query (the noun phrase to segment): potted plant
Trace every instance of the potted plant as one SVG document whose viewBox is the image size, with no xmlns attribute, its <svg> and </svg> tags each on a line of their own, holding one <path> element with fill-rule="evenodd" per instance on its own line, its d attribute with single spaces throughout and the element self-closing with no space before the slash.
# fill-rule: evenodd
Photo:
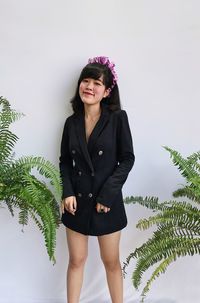
<svg viewBox="0 0 200 303">
<path fill-rule="evenodd" d="M 173 194 L 173 198 L 187 198 L 182 201 L 176 199 L 159 203 L 159 199 L 155 197 L 127 197 L 124 202 L 128 204 L 137 203 L 154 211 L 154 214 L 146 219 L 141 219 L 136 226 L 140 229 L 145 230 L 155 225 L 155 230 L 151 238 L 142 245 L 134 250 L 128 257 L 122 268 L 125 275 L 126 269 L 132 258 L 137 259 L 136 266 L 133 272 L 132 279 L 134 287 L 138 289 L 142 281 L 143 275 L 152 265 L 157 265 L 143 289 L 141 296 L 141 302 L 144 302 L 145 297 L 150 288 L 152 283 L 160 274 L 165 272 L 169 265 L 178 258 L 189 255 L 200 254 L 200 210 L 199 206 L 200 202 L 200 152 L 196 152 L 184 159 L 180 153 L 167 147 L 164 147 L 170 154 L 174 165 L 177 166 L 180 172 L 185 179 L 186 185 L 176 190 Z"/>
<path fill-rule="evenodd" d="M 27 226 L 29 217 L 33 219 L 44 237 L 46 249 L 50 259 L 55 262 L 54 252 L 56 243 L 56 230 L 60 224 L 59 203 L 61 196 L 61 185 L 59 173 L 53 164 L 41 157 L 35 156 L 28 156 L 15 159 L 14 154 L 14 148 L 18 138 L 10 129 L 10 125 L 17 120 L 21 118 L 23 114 L 17 112 L 11 108 L 9 101 L 2 97 L 0 97 L 0 205 L 6 205 L 12 216 L 13 216 L 15 207 L 19 210 L 19 223 Z M 38 178 L 33 174 L 33 170 L 37 169 Z M 44 182 L 48 180 L 48 184 Z"/>
</svg>

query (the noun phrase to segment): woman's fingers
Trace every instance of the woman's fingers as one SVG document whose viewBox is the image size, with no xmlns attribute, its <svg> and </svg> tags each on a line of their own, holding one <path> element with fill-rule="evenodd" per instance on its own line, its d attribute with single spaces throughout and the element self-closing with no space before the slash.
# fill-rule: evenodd
<svg viewBox="0 0 200 303">
<path fill-rule="evenodd" d="M 77 203 L 76 198 L 74 195 L 73 206 L 75 212 L 77 208 Z"/>
<path fill-rule="evenodd" d="M 110 210 L 111 209 L 99 203 L 97 203 L 96 208 L 98 213 L 104 212 L 105 213 L 109 212 Z"/>
<path fill-rule="evenodd" d="M 62 207 L 62 213 L 64 213 L 64 209 L 65 210 L 74 215 L 75 215 L 75 213 L 77 206 L 76 198 L 73 196 L 69 196 L 71 197 L 68 197 L 64 199 L 63 198 L 61 209 Z"/>
<path fill-rule="evenodd" d="M 71 198 L 69 205 L 68 210 L 71 214 L 75 215 L 76 207 L 77 207 L 76 203 L 76 199 L 74 196 L 72 200 Z"/>
<path fill-rule="evenodd" d="M 77 207 L 77 203 L 76 198 L 75 196 L 71 196 L 62 200 L 61 206 L 61 210 L 63 214 L 65 211 L 65 210 L 72 214 L 72 215 L 76 215 L 75 214 Z M 106 206 L 102 205 L 104 204 L 97 203 L 96 208 L 98 213 L 106 213 L 110 211 L 110 208 Z"/>
<path fill-rule="evenodd" d="M 101 204 L 97 203 L 96 208 L 97 212 L 100 212 L 100 205 Z"/>
<path fill-rule="evenodd" d="M 106 213 L 110 211 L 110 208 L 106 207 L 104 207 L 104 212 Z"/>
<path fill-rule="evenodd" d="M 104 207 L 104 212 L 106 213 L 110 211 L 110 208 L 106 207 Z"/>
</svg>

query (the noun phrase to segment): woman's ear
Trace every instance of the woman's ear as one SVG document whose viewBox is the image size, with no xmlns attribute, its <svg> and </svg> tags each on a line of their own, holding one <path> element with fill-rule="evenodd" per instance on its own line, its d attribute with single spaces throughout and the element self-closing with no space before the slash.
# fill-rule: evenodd
<svg viewBox="0 0 200 303">
<path fill-rule="evenodd" d="M 109 96 L 111 89 L 109 88 L 105 90 L 104 97 L 105 98 Z"/>
</svg>

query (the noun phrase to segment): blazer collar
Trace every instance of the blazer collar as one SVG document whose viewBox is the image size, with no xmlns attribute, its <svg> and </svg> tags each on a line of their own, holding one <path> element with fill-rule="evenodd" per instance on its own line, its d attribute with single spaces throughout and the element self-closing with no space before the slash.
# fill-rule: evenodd
<svg viewBox="0 0 200 303">
<path fill-rule="evenodd" d="M 75 123 L 77 135 L 78 137 L 81 149 L 86 161 L 88 164 L 92 172 L 94 172 L 94 168 L 90 156 L 96 144 L 98 138 L 101 133 L 106 125 L 109 119 L 110 113 L 108 108 L 105 104 L 101 106 L 102 110 L 101 115 L 94 128 L 89 138 L 88 143 L 87 143 L 86 139 L 85 124 L 84 113 L 78 114 L 76 117 L 76 123 Z"/>
</svg>

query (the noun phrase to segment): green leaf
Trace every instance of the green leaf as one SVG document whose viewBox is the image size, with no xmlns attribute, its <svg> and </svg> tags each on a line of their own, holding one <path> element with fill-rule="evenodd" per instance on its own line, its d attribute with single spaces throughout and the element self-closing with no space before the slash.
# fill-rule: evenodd
<svg viewBox="0 0 200 303">
<path fill-rule="evenodd" d="M 181 174 L 185 179 L 185 183 L 182 188 L 177 189 L 173 193 L 174 198 L 187 198 L 187 201 L 176 200 L 160 202 L 158 198 L 152 197 L 125 197 L 124 202 L 128 204 L 138 204 L 143 206 L 154 212 L 153 216 L 139 220 L 136 226 L 142 230 L 145 230 L 153 227 L 153 231 L 151 237 L 144 243 L 129 254 L 123 266 L 123 272 L 125 276 L 127 266 L 129 266 L 132 259 L 137 259 L 136 266 L 133 272 L 132 279 L 134 287 L 138 289 L 142 282 L 144 274 L 152 267 L 156 267 L 147 282 L 141 294 L 141 302 L 144 302 L 146 296 L 149 291 L 154 280 L 160 276 L 160 274 L 165 272 L 169 265 L 180 257 L 189 256 L 200 254 L 200 210 L 199 206 L 200 200 L 200 166 L 199 162 L 200 158 L 200 152 L 196 152 L 184 159 L 178 152 L 167 147 L 164 147 L 170 154 L 173 164 L 178 167 Z"/>
<path fill-rule="evenodd" d="M 0 96 L 0 182 L 0 204 L 4 203 L 8 208 L 8 209 L 13 217 L 15 208 L 19 209 L 19 223 L 24 226 L 28 224 L 30 216 L 44 237 L 45 245 L 50 259 L 55 263 L 55 258 L 54 254 L 56 245 L 56 230 L 59 226 L 60 222 L 59 204 L 61 197 L 61 182 L 59 173 L 55 166 L 49 161 L 37 156 L 28 156 L 15 160 L 13 151 L 18 138 L 10 129 L 10 124 L 21 118 L 24 114 L 18 113 L 12 109 L 9 102 L 4 98 Z M 35 170 L 36 175 L 32 174 Z"/>
</svg>

